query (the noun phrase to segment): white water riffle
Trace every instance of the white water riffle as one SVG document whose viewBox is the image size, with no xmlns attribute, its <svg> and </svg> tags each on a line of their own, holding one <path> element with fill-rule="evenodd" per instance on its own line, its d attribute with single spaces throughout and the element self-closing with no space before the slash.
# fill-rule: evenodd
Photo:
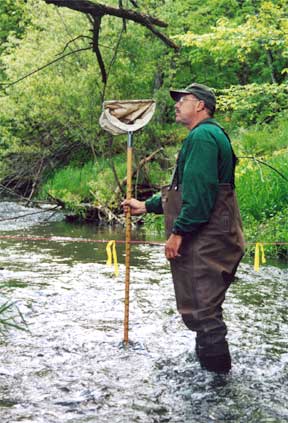
<svg viewBox="0 0 288 423">
<path fill-rule="evenodd" d="M 31 207 L 26 207 L 25 205 L 19 204 L 12 202 L 6 201 L 2 201 L 0 204 L 0 232 L 5 231 L 23 230 L 42 222 L 52 221 L 58 221 L 63 220 L 63 216 L 61 212 L 55 208 L 57 206 L 50 205 L 42 206 L 41 208 Z"/>
<path fill-rule="evenodd" d="M 263 266 L 258 273 L 247 263 L 241 264 L 236 280 L 228 292 L 224 308 L 234 368 L 229 376 L 221 377 L 201 370 L 194 353 L 194 334 L 186 329 L 176 311 L 173 288 L 168 264 L 164 257 L 163 247 L 143 245 L 132 245 L 132 256 L 130 304 L 130 333 L 131 344 L 128 349 L 123 348 L 124 282 L 124 245 L 117 245 L 120 274 L 116 279 L 112 268 L 106 265 L 106 244 L 96 244 L 1 240 L 0 275 L 1 294 L 7 299 L 16 301 L 29 326 L 30 333 L 11 329 L 0 345 L 0 423 L 108 423 L 153 422 L 190 423 L 260 423 L 288 421 L 288 413 L 286 405 L 288 373 L 287 339 L 288 335 L 286 303 L 288 272 L 286 267 Z M 73 225 L 60 222 L 37 222 L 25 228 L 25 233 L 34 237 L 65 236 L 101 239 L 125 239 L 124 231 L 96 227 L 92 225 Z M 19 233 L 16 226 L 11 234 Z"/>
</svg>

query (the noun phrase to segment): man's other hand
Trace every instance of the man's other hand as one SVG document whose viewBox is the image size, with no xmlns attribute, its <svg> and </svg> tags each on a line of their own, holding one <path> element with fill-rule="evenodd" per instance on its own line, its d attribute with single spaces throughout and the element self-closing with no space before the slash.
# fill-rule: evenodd
<svg viewBox="0 0 288 423">
<path fill-rule="evenodd" d="M 167 259 L 173 259 L 177 257 L 178 256 L 180 256 L 179 251 L 182 241 L 182 237 L 181 235 L 171 234 L 167 241 L 165 245 L 165 255 Z"/>
</svg>

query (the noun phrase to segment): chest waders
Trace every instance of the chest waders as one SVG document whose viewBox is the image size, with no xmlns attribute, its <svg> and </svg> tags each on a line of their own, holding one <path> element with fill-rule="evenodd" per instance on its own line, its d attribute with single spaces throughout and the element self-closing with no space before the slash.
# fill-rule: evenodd
<svg viewBox="0 0 288 423">
<path fill-rule="evenodd" d="M 231 360 L 228 345 L 226 340 L 227 328 L 223 320 L 222 307 L 226 292 L 235 275 L 237 267 L 244 254 L 244 240 L 242 232 L 242 223 L 235 193 L 232 185 L 228 183 L 222 183 L 219 187 L 214 208 L 208 222 L 202 225 L 198 231 L 184 236 L 179 252 L 180 256 L 170 261 L 172 275 L 176 298 L 177 308 L 180 313 L 185 324 L 189 329 L 196 332 L 196 353 L 202 367 L 210 371 L 227 372 L 231 369 Z M 172 182 L 172 186 L 162 188 L 162 205 L 165 217 L 166 237 L 170 236 L 174 221 L 179 214 L 182 206 L 181 187 Z"/>
</svg>

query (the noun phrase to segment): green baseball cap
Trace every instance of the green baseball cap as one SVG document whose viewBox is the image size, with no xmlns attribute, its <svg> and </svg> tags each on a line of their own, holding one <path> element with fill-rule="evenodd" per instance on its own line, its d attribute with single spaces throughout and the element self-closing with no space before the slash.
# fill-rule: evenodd
<svg viewBox="0 0 288 423">
<path fill-rule="evenodd" d="M 216 107 L 216 97 L 212 89 L 205 85 L 196 83 L 189 84 L 186 88 L 178 90 L 170 90 L 170 94 L 173 100 L 177 102 L 178 102 L 183 95 L 186 95 L 191 94 L 198 98 L 199 100 L 203 100 L 205 104 L 208 109 L 214 112 Z"/>
</svg>

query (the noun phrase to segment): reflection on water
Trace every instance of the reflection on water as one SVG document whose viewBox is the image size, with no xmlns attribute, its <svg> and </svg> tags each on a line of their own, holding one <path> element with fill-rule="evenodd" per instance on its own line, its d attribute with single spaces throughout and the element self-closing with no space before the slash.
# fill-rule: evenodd
<svg viewBox="0 0 288 423">
<path fill-rule="evenodd" d="M 287 327 L 287 268 L 263 267 L 257 274 L 249 263 L 242 264 L 238 273 L 238 280 L 228 292 L 225 309 L 233 360 L 233 370 L 229 376 L 219 376 L 202 371 L 194 355 L 194 335 L 185 328 L 176 311 L 169 267 L 163 255 L 163 247 L 143 245 L 132 246 L 130 322 L 130 338 L 132 342 L 129 348 L 123 348 L 124 245 L 117 246 L 121 273 L 116 279 L 111 268 L 106 266 L 105 244 L 42 242 L 1 241 L 0 280 L 2 295 L 9 299 L 16 300 L 30 327 L 31 334 L 11 330 L 7 339 L 0 344 L 0 423 L 24 422 L 29 423 L 92 423 L 169 422 L 196 423 L 225 422 L 278 423 L 288 421 L 286 402 L 288 378 Z M 124 231 L 68 224 L 60 221 L 41 223 L 37 220 L 19 230 L 19 226 L 3 228 L 2 233 L 42 236 L 67 236 L 100 239 L 124 239 Z"/>
</svg>

